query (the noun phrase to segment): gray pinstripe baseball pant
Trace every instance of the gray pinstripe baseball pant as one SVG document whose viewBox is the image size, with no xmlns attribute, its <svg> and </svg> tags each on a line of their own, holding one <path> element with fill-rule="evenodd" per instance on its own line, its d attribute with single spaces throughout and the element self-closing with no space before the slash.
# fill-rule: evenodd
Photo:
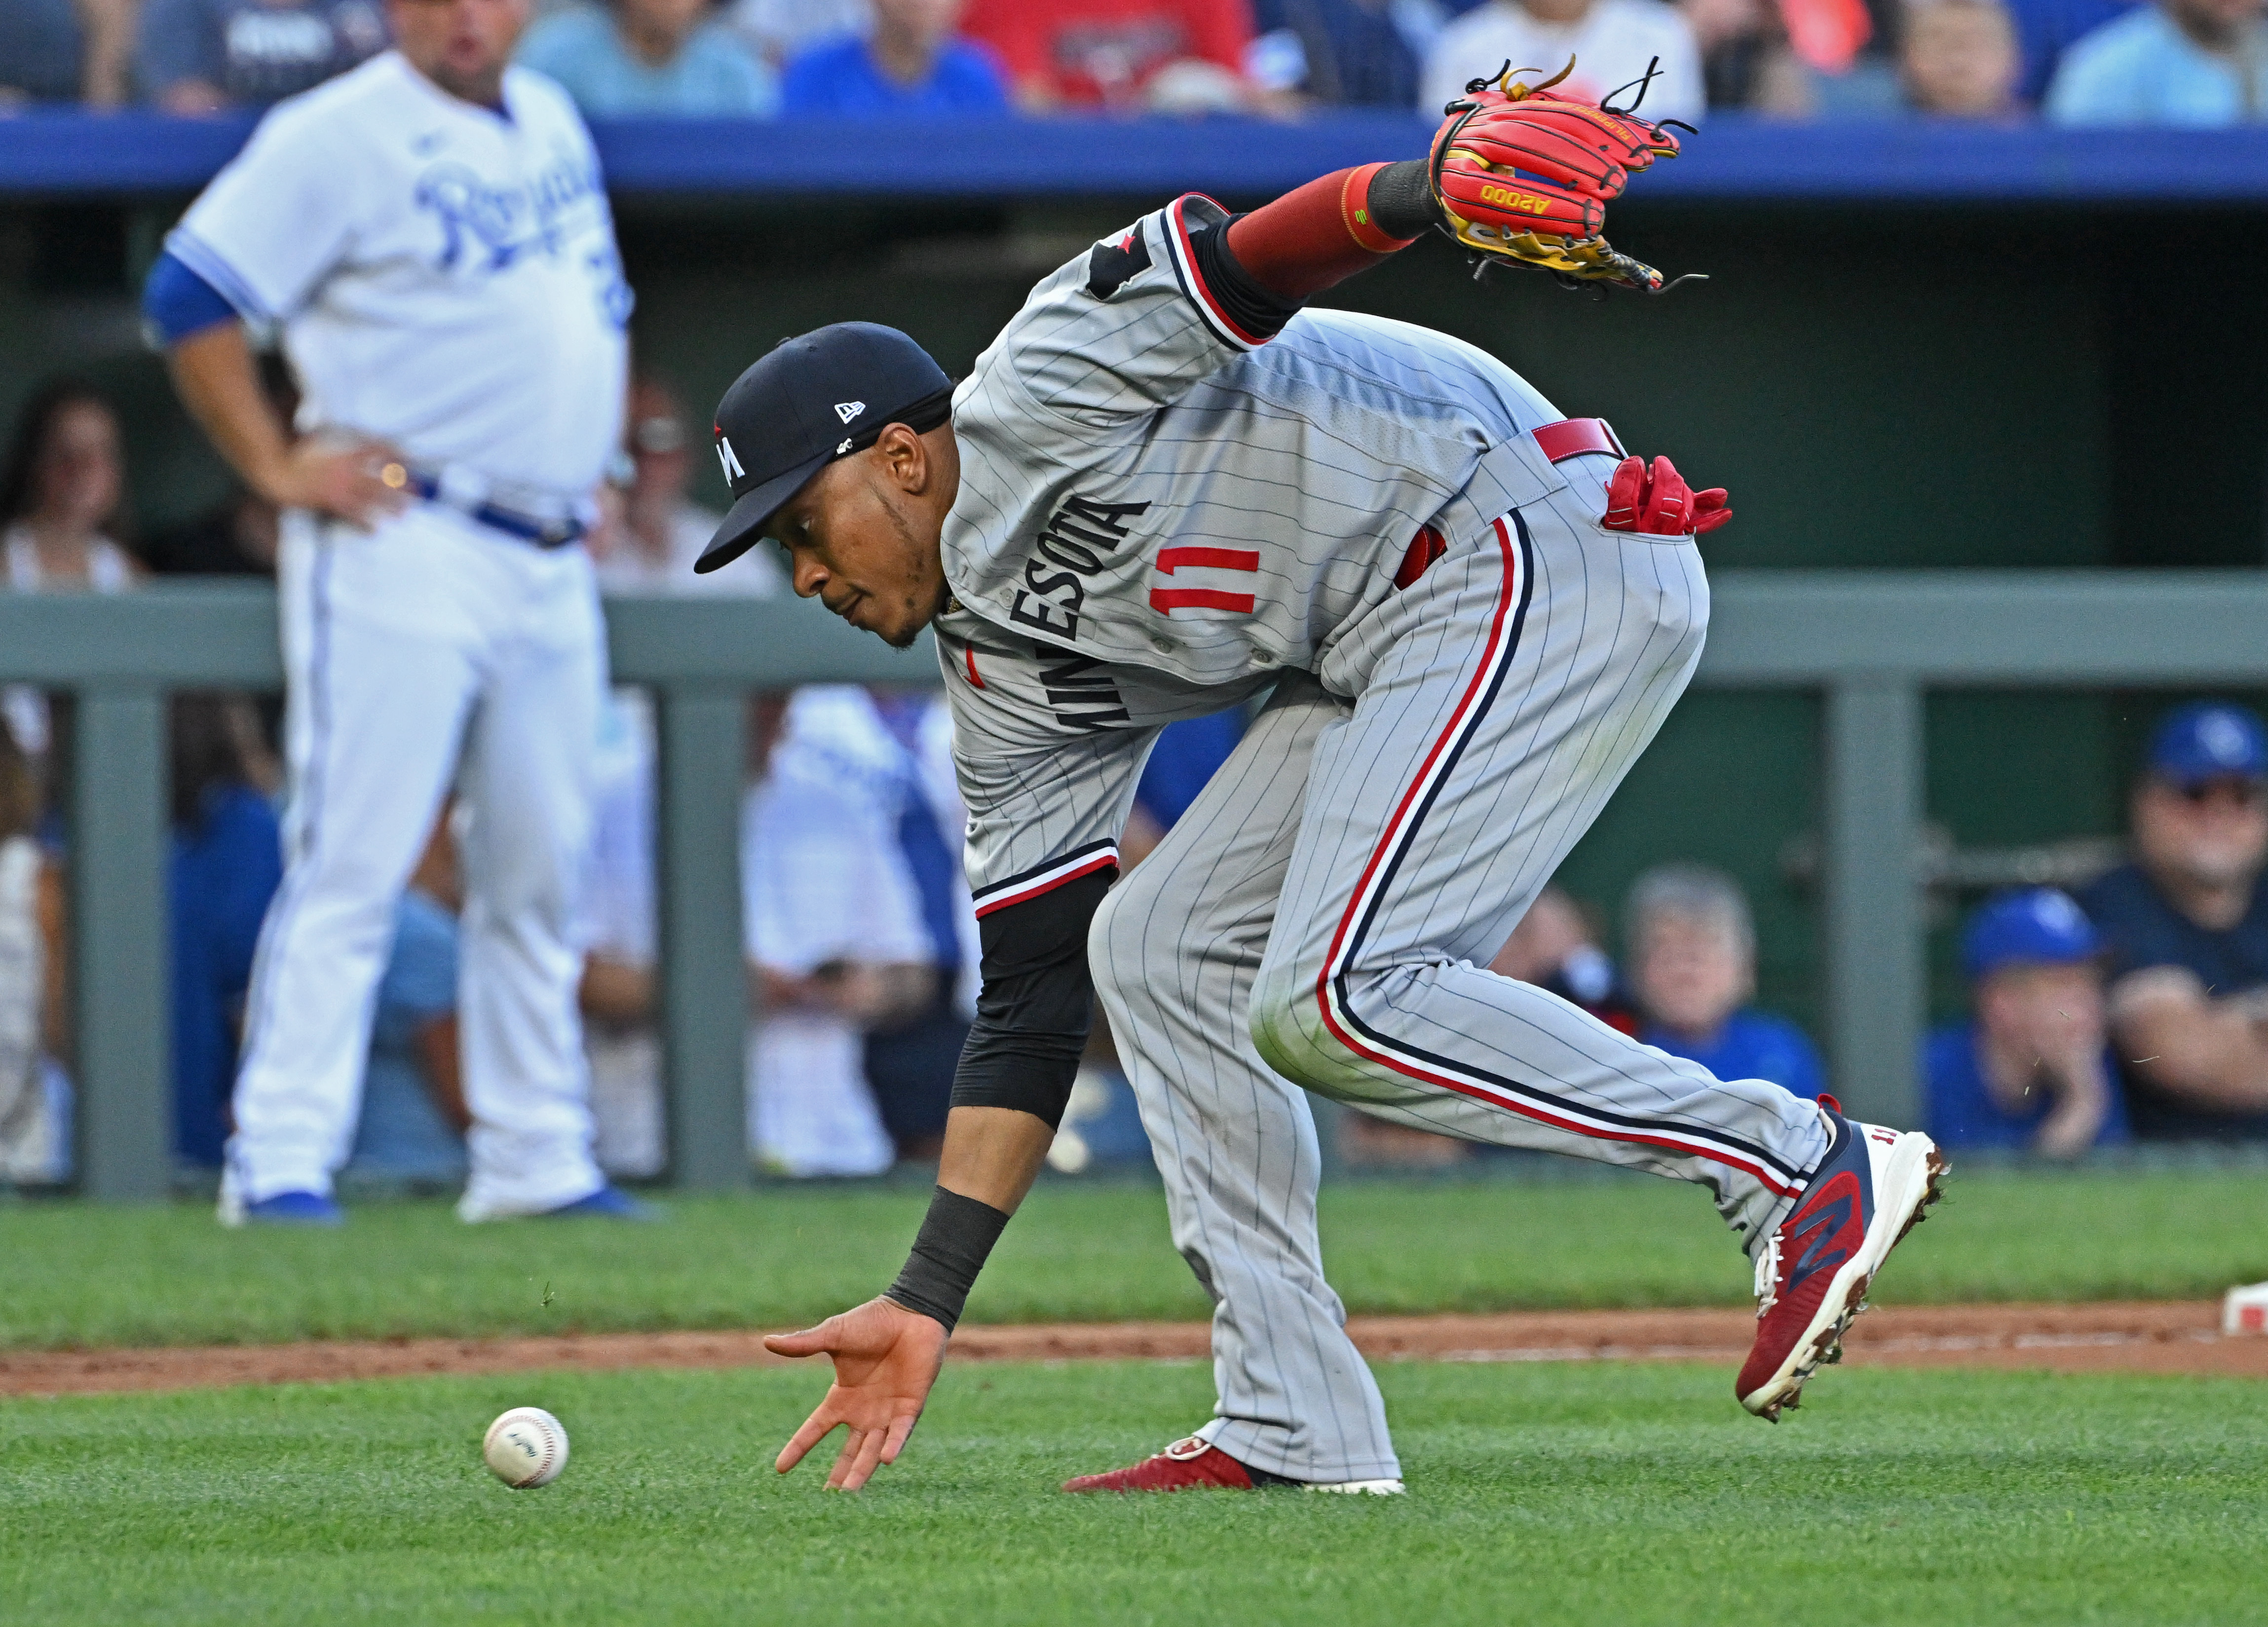
<svg viewBox="0 0 2268 1627">
<path fill-rule="evenodd" d="M 1166 1182 L 1174 1241 L 1213 1299 L 1218 1416 L 1200 1432 L 1243 1462 L 1304 1481 L 1341 1481 L 1399 1475 L 1375 1381 L 1344 1332 L 1344 1307 L 1322 1276 L 1314 1209 L 1320 1158 L 1304 1086 L 1387 1119 L 1484 1142 L 1571 1153 L 1707 1184 L 1727 1221 L 1753 1239 L 1775 1226 L 1827 1144 L 1812 1105 L 1765 1081 L 1727 1082 L 1625 1037 L 1549 993 L 1483 970 L 1660 725 L 1697 662 L 1707 618 L 1707 587 L 1691 541 L 1605 532 L 1570 488 L 1465 542 L 1347 631 L 1314 674 L 1287 674 L 1234 754 L 1156 851 L 1108 894 L 1089 938 L 1095 980 Z"/>
</svg>

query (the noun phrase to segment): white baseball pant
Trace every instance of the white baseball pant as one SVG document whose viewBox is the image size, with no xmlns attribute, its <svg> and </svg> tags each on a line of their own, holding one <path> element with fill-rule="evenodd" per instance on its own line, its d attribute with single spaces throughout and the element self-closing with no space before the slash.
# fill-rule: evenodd
<svg viewBox="0 0 2268 1627">
<path fill-rule="evenodd" d="M 453 780 L 471 818 L 463 858 L 460 1014 L 471 1174 L 459 1211 L 468 1219 L 549 1210 L 599 1189 L 576 997 L 581 963 L 569 931 L 593 797 L 597 718 L 606 680 L 602 628 L 590 562 L 580 547 L 543 551 L 433 504 L 419 504 L 367 533 L 306 515 L 290 515 L 279 565 L 291 792 L 284 822 L 286 872 L 264 924 L 254 972 L 225 1182 L 247 1203 L 291 1189 L 326 1193 L 351 1146 L 377 987 L 390 950 L 394 909 Z"/>
</svg>

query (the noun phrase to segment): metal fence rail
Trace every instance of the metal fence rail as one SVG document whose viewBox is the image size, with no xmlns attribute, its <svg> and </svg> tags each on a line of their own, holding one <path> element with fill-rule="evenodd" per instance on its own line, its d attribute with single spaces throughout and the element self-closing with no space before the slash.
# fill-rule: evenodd
<svg viewBox="0 0 2268 1627">
<path fill-rule="evenodd" d="M 1974 572 L 1726 573 L 1715 582 L 1712 629 L 1697 681 L 1718 688 L 1802 688 L 1824 692 L 1824 881 L 1830 1050 L 1838 1088 L 1854 1111 L 1896 1123 L 1915 1106 L 1914 1062 L 1925 1018 L 1924 932 L 1916 858 L 1922 843 L 1923 700 L 1930 687 L 2081 688 L 2268 683 L 2268 576 L 2254 572 Z M 0 679 L 74 692 L 79 697 L 71 867 L 81 1179 L 89 1196 L 115 1200 L 158 1198 L 168 1189 L 169 1064 L 165 919 L 165 695 L 172 689 L 281 685 L 272 593 L 234 584 L 167 585 L 119 598 L 0 596 Z M 742 1101 L 747 995 L 739 915 L 738 828 L 743 771 L 742 700 L 747 690 L 813 681 L 936 682 L 929 646 L 896 653 L 800 604 L 629 599 L 608 606 L 614 675 L 655 689 L 659 702 L 662 1007 L 673 1175 L 688 1187 L 727 1187 L 747 1178 Z"/>
</svg>

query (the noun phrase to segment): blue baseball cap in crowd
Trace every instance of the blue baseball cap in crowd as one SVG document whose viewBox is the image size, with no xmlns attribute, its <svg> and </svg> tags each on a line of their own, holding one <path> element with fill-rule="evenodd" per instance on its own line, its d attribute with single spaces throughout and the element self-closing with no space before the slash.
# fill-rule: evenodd
<svg viewBox="0 0 2268 1627">
<path fill-rule="evenodd" d="M 2152 739 L 2147 763 L 2151 774 L 2187 789 L 2224 777 L 2268 778 L 2268 733 L 2258 716 L 2248 708 L 2227 703 L 2204 702 L 2182 706 L 2162 718 Z"/>
<path fill-rule="evenodd" d="M 2012 963 L 2073 964 L 2090 960 L 2100 947 L 2099 935 L 2076 902 L 2066 893 L 2051 887 L 2003 892 L 1987 900 L 1971 917 L 1964 933 L 1962 953 L 1963 969 L 1972 983 Z"/>
</svg>

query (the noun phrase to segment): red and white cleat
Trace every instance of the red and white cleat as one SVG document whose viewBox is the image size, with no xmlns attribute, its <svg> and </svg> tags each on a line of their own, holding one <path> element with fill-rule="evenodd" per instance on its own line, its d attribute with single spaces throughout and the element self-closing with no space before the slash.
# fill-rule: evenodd
<svg viewBox="0 0 2268 1627">
<path fill-rule="evenodd" d="M 1256 1473 L 1201 1438 L 1191 1436 L 1174 1443 L 1161 1453 L 1125 1469 L 1068 1479 L 1060 1489 L 1066 1492 L 1167 1492 L 1202 1489 L 1250 1491 L 1274 1485 L 1292 1485 L 1316 1491 L 1380 1495 L 1401 1495 L 1404 1487 L 1398 1478 L 1329 1483 L 1300 1482 L 1260 1471 Z"/>
<path fill-rule="evenodd" d="M 1840 1360 L 1842 1335 L 1862 1309 L 1867 1288 L 1891 1249 L 1937 1200 L 1948 1161 L 1928 1137 L 1846 1120 L 1833 1096 L 1822 1095 L 1821 1112 L 1835 1138 L 1795 1209 L 1766 1242 L 1756 1263 L 1759 1325 L 1754 1344 L 1736 1380 L 1736 1394 L 1746 1410 L 1775 1423 L 1783 1409 L 1797 1408 L 1803 1385 L 1820 1365 Z"/>
</svg>

